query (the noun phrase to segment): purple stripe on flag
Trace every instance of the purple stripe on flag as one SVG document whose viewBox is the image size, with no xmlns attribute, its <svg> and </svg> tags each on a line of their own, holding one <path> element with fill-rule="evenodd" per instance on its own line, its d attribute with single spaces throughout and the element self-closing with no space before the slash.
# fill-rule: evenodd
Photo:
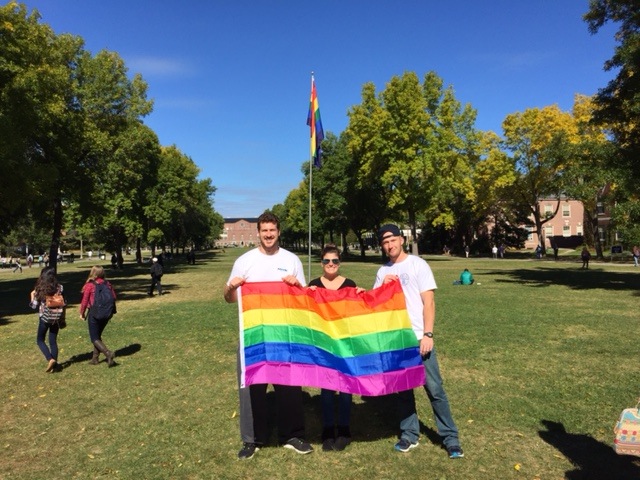
<svg viewBox="0 0 640 480">
<path fill-rule="evenodd" d="M 401 370 L 377 374 L 354 377 L 342 374 L 335 370 L 315 365 L 275 362 L 262 362 L 246 367 L 246 384 L 272 384 L 296 386 L 300 385 L 321 388 L 367 396 L 379 396 L 420 387 L 425 384 L 425 370 L 422 364 Z"/>
</svg>

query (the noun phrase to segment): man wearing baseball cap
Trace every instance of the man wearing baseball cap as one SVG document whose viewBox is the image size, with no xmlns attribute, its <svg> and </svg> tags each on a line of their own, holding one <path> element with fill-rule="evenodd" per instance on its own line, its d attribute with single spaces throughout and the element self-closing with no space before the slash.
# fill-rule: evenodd
<svg viewBox="0 0 640 480">
<path fill-rule="evenodd" d="M 453 420 L 447 396 L 443 386 L 434 346 L 435 303 L 434 292 L 437 287 L 433 274 L 427 262 L 417 256 L 407 254 L 404 250 L 404 239 L 397 225 L 387 224 L 381 227 L 378 233 L 379 242 L 389 261 L 378 270 L 375 281 L 374 288 L 391 281 L 400 281 L 403 289 L 407 309 L 414 332 L 417 336 L 426 374 L 426 383 L 424 387 L 432 407 L 437 428 L 450 458 L 462 458 L 464 454 L 459 441 L 457 428 Z M 418 446 L 419 424 L 416 409 L 413 389 L 398 393 L 398 408 L 400 415 L 401 437 L 394 447 L 397 451 L 406 452 Z"/>
</svg>

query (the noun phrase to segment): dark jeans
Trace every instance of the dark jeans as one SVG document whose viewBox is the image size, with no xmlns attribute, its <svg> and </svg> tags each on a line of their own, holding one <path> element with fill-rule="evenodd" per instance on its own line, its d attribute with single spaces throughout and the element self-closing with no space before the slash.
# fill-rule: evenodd
<svg viewBox="0 0 640 480">
<path fill-rule="evenodd" d="M 304 438 L 304 421 L 302 388 L 295 386 L 273 385 L 276 398 L 276 412 L 278 431 L 278 443 L 283 444 L 293 437 Z M 266 443 L 269 437 L 268 422 L 269 417 L 267 403 L 267 384 L 258 384 L 249 386 L 255 439 L 255 443 L 262 444 Z"/>
<path fill-rule="evenodd" d="M 331 390 L 321 389 L 321 399 L 323 422 L 323 428 L 333 428 L 335 425 L 335 414 L 334 399 L 336 392 Z M 342 426 L 349 426 L 350 422 L 350 415 L 352 400 L 352 395 L 347 393 L 338 392 L 338 421 L 337 425 Z"/>
<path fill-rule="evenodd" d="M 47 361 L 53 359 L 57 360 L 58 356 L 57 336 L 59 331 L 59 327 L 56 323 L 55 325 L 49 324 L 40 319 L 37 332 L 37 344 Z M 49 347 L 44 341 L 48 330 L 49 334 Z"/>
<path fill-rule="evenodd" d="M 95 319 L 89 311 L 88 320 L 87 319 L 90 339 L 92 343 L 98 340 L 102 340 L 101 336 L 110 319 L 100 321 Z"/>
<path fill-rule="evenodd" d="M 154 288 L 155 288 L 157 284 L 158 293 L 162 296 L 162 292 L 161 277 L 158 277 L 152 276 L 152 280 L 149 292 L 149 295 L 153 295 Z"/>
</svg>

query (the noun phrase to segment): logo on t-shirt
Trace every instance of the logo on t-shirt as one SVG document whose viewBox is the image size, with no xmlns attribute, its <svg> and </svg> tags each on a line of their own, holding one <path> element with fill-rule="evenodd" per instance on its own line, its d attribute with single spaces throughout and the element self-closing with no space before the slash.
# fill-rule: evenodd
<svg viewBox="0 0 640 480">
<path fill-rule="evenodd" d="M 280 271 L 286 272 L 288 271 L 287 269 L 282 267 L 278 267 L 277 270 Z"/>
<path fill-rule="evenodd" d="M 406 286 L 409 284 L 410 278 L 408 274 L 406 273 L 401 273 L 399 276 L 400 281 L 402 286 Z"/>
</svg>

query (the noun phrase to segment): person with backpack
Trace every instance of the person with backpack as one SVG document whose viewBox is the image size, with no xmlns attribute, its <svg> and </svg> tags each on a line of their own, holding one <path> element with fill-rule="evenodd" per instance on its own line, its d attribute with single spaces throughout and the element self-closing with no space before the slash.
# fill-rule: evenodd
<svg viewBox="0 0 640 480">
<path fill-rule="evenodd" d="M 148 295 L 153 297 L 153 292 L 155 287 L 157 286 L 159 296 L 163 294 L 161 282 L 161 279 L 163 275 L 163 268 L 158 259 L 158 257 L 153 257 L 152 261 L 152 265 L 150 269 L 151 279 L 152 279 Z"/>
<path fill-rule="evenodd" d="M 90 339 L 94 347 L 92 359 L 89 363 L 96 366 L 99 362 L 100 353 L 105 355 L 107 363 L 110 368 L 117 364 L 114 361 L 115 356 L 114 352 L 110 351 L 102 341 L 102 334 L 113 314 L 117 313 L 116 308 L 116 295 L 110 282 L 106 281 L 104 268 L 101 266 L 93 266 L 85 283 L 82 289 L 82 298 L 80 306 L 80 316 L 83 320 L 87 320 Z"/>
<path fill-rule="evenodd" d="M 53 373 L 57 366 L 58 351 L 57 336 L 62 324 L 60 321 L 61 315 L 57 316 L 50 314 L 47 304 L 47 296 L 51 296 L 57 293 L 62 294 L 63 288 L 57 279 L 55 269 L 51 267 L 47 267 L 42 270 L 33 290 L 30 295 L 30 305 L 34 310 L 38 310 L 38 317 L 37 344 L 48 363 L 46 370 L 47 373 Z M 48 331 L 49 335 L 49 346 L 44 342 Z M 64 309 L 61 314 L 64 315 Z"/>
</svg>

